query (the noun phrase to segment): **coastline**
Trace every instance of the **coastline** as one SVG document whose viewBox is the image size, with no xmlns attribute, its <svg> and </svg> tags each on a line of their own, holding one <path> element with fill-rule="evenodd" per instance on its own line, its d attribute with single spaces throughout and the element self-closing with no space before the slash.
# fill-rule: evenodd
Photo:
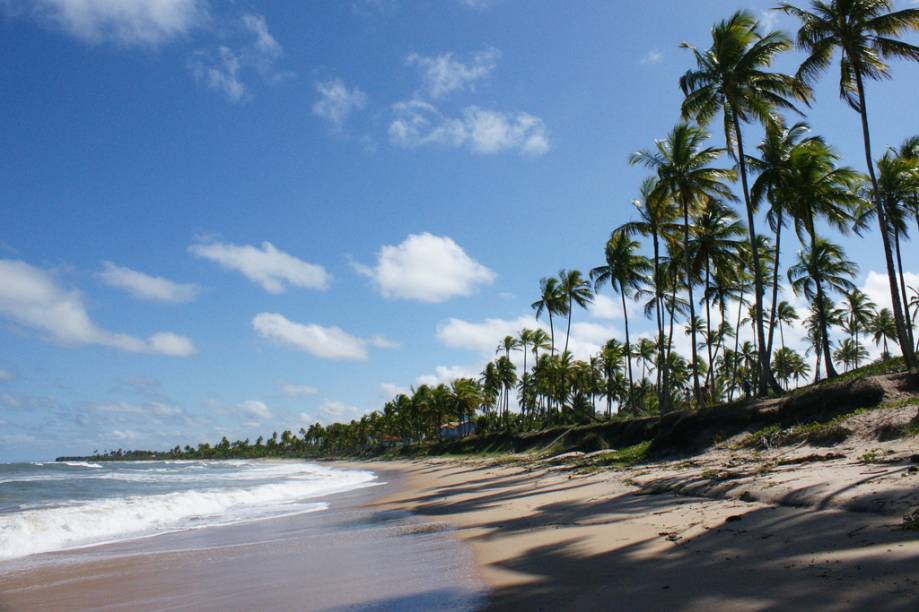
<svg viewBox="0 0 919 612">
<path fill-rule="evenodd" d="M 165 533 L 148 537 L 36 555 L 0 563 L 0 611 L 51 610 L 224 610 L 228 609 L 315 610 L 386 609 L 414 610 L 445 609 L 471 610 L 480 607 L 482 588 L 468 550 L 449 535 L 446 524 L 422 522 L 408 512 L 377 507 L 378 499 L 402 489 L 407 479 L 401 469 L 379 465 L 371 467 L 382 484 L 314 498 L 329 505 L 327 510 Z"/>
<path fill-rule="evenodd" d="M 827 610 L 850 609 L 906 610 L 919 600 L 919 533 L 901 530 L 895 516 L 829 508 L 780 506 L 761 502 L 684 496 L 669 492 L 651 492 L 633 485 L 637 471 L 604 471 L 586 475 L 534 464 L 501 465 L 485 460 L 429 459 L 385 464 L 406 474 L 406 486 L 373 503 L 380 509 L 409 511 L 429 521 L 444 521 L 454 526 L 456 538 L 470 546 L 481 576 L 490 589 L 486 609 L 497 610 L 621 609 L 630 610 L 767 610 L 790 609 Z"/>
</svg>

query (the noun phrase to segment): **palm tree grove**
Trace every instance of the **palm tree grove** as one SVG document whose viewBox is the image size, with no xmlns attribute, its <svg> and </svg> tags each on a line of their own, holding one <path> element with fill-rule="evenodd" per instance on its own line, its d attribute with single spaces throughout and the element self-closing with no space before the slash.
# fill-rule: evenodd
<svg viewBox="0 0 919 612">
<path fill-rule="evenodd" d="M 919 62 L 919 48 L 903 38 L 919 30 L 919 7 L 896 10 L 889 0 L 821 0 L 805 4 L 783 3 L 775 9 L 797 20 L 795 34 L 771 31 L 750 12 L 738 11 L 713 25 L 705 47 L 682 44 L 688 66 L 677 84 L 684 97 L 673 126 L 660 125 L 662 137 L 651 143 L 635 143 L 635 154 L 623 161 L 647 172 L 632 200 L 614 204 L 630 211 L 630 221 L 611 229 L 606 244 L 597 244 L 594 265 L 583 270 L 567 267 L 532 282 L 532 326 L 495 340 L 494 358 L 477 377 L 459 378 L 448 384 L 422 385 L 397 395 L 377 410 L 349 423 L 319 424 L 258 439 L 173 449 L 173 457 L 360 454 L 387 447 L 435 444 L 446 437 L 525 432 L 611 420 L 658 418 L 673 411 L 703 411 L 715 405 L 786 394 L 803 385 L 818 384 L 870 364 L 869 347 L 890 367 L 913 370 L 919 367 L 915 324 L 919 309 L 919 288 L 907 283 L 901 249 L 914 227 L 919 231 L 919 135 L 904 133 L 901 142 L 872 142 L 871 85 L 889 78 L 892 62 Z M 599 296 L 611 297 L 621 309 L 625 328 L 588 359 L 576 359 L 571 351 L 572 321 Z M 862 248 L 883 251 L 890 306 L 876 304 L 853 283 L 859 271 L 857 254 L 844 252 L 835 237 L 877 231 L 881 240 L 864 238 Z M 843 159 L 831 143 L 808 127 L 807 110 L 816 103 L 845 105 L 851 130 L 861 132 L 865 158 Z M 805 58 L 793 74 L 775 70 L 776 59 L 796 49 Z M 814 86 L 822 79 L 838 81 L 839 100 L 816 100 Z M 785 344 L 790 328 L 806 329 L 807 350 L 800 353 Z M 652 323 L 653 333 L 635 333 L 636 317 Z"/>
</svg>

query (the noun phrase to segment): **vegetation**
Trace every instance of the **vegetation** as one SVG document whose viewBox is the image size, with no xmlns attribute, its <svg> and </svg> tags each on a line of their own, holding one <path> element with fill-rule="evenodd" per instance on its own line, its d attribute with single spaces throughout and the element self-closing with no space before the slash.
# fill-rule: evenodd
<svg viewBox="0 0 919 612">
<path fill-rule="evenodd" d="M 894 348 L 907 368 L 916 369 L 914 325 L 919 314 L 919 288 L 906 286 L 900 248 L 915 220 L 919 228 L 919 135 L 887 150 L 876 163 L 872 153 L 865 81 L 889 77 L 887 60 L 919 60 L 919 48 L 901 40 L 900 35 L 919 30 L 919 7 L 895 11 L 890 0 L 814 0 L 807 9 L 784 3 L 779 9 L 799 19 L 795 40 L 782 32 L 766 32 L 751 14 L 741 10 L 712 28 L 710 46 L 699 50 L 687 44 L 694 64 L 680 79 L 682 121 L 652 147 L 634 152 L 629 161 L 651 171 L 633 202 L 635 218 L 613 229 L 589 275 L 572 268 L 541 279 L 533 307 L 537 323 L 503 339 L 481 375 L 434 386 L 421 385 L 358 420 L 274 434 L 269 438 L 172 449 L 170 456 L 197 457 L 358 454 L 374 448 L 439 443 L 445 436 L 464 435 L 474 426 L 477 434 L 524 432 L 688 410 L 700 410 L 741 396 L 781 394 L 807 381 L 850 376 L 867 361 L 866 337 L 883 349 L 885 360 Z M 861 119 L 867 175 L 843 164 L 835 150 L 802 121 L 790 124 L 785 115 L 798 115 L 814 101 L 813 83 L 833 62 L 839 54 L 840 94 Z M 879 309 L 852 283 L 859 267 L 824 231 L 861 232 L 876 222 L 880 229 L 892 307 Z M 578 360 L 570 349 L 572 317 L 606 289 L 620 302 L 625 320 L 625 338 L 608 340 L 598 353 Z M 837 423 L 763 431 L 751 437 L 751 445 L 787 443 L 791 439 L 830 440 L 846 434 Z M 628 302 L 640 302 L 655 328 L 650 337 L 632 337 Z M 807 54 L 794 76 L 771 70 L 776 58 L 795 46 Z M 799 319 L 807 332 L 808 351 L 802 355 L 786 345 L 785 328 Z M 791 265 L 782 262 L 783 227 L 791 229 L 801 248 Z M 808 303 L 806 313 L 779 299 L 786 288 Z M 705 126 L 720 116 L 723 142 L 713 141 Z M 688 358 L 674 350 L 676 333 L 689 337 Z M 762 126 L 763 139 L 751 148 L 749 126 Z M 897 367 L 889 359 L 876 366 L 879 371 Z M 564 322 L 564 342 L 559 341 L 559 321 Z"/>
</svg>

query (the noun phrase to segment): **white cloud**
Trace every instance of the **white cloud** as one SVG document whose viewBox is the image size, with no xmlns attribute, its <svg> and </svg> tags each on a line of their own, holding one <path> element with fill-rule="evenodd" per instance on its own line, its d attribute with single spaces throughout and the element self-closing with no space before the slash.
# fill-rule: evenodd
<svg viewBox="0 0 919 612">
<path fill-rule="evenodd" d="M 491 270 L 469 257 L 461 247 L 449 237 L 436 236 L 429 233 L 410 234 L 400 245 L 384 245 L 378 253 L 376 266 L 372 267 L 354 263 L 355 270 L 372 279 L 380 292 L 385 298 L 414 300 L 431 303 L 439 303 L 453 297 L 471 295 L 479 285 L 493 283 L 495 275 Z"/>
<path fill-rule="evenodd" d="M 454 91 L 473 90 L 476 82 L 488 76 L 494 70 L 501 55 L 499 49 L 489 48 L 473 54 L 468 62 L 457 60 L 451 52 L 435 56 L 425 56 L 415 53 L 408 56 L 406 60 L 407 65 L 418 67 L 423 83 L 423 92 L 432 98 L 440 98 Z"/>
<path fill-rule="evenodd" d="M 319 96 L 312 107 L 313 114 L 331 123 L 335 128 L 340 130 L 345 122 L 352 113 L 363 109 L 366 104 L 367 98 L 366 94 L 357 87 L 349 89 L 341 79 L 337 78 L 315 83 L 314 86 Z"/>
<path fill-rule="evenodd" d="M 262 243 L 260 248 L 252 245 L 238 245 L 223 243 L 194 244 L 188 250 L 195 255 L 216 262 L 224 268 L 238 271 L 252 281 L 258 283 L 269 293 L 278 294 L 284 292 L 286 284 L 308 289 L 323 290 L 327 288 L 331 277 L 322 266 L 306 262 L 277 249 L 274 245 L 266 241 Z"/>
<path fill-rule="evenodd" d="M 312 355 L 323 359 L 342 360 L 365 360 L 367 356 L 366 341 L 349 334 L 338 327 L 326 327 L 314 324 L 302 324 L 291 321 L 277 313 L 260 313 L 253 318 L 252 324 L 255 330 L 263 337 L 276 343 L 307 352 Z"/>
<path fill-rule="evenodd" d="M 399 386 L 393 383 L 380 383 L 380 391 L 381 397 L 388 400 L 398 395 L 411 393 L 409 388 Z"/>
<path fill-rule="evenodd" d="M 99 274 L 100 279 L 110 286 L 125 290 L 135 298 L 163 302 L 180 303 L 193 301 L 199 294 L 200 288 L 193 284 L 187 284 L 177 283 L 166 278 L 148 275 L 128 268 L 116 265 L 110 262 L 104 262 L 103 269 Z"/>
<path fill-rule="evenodd" d="M 440 384 L 448 384 L 457 379 L 462 378 L 478 378 L 482 368 L 474 366 L 468 366 L 455 365 L 451 366 L 437 366 L 434 373 L 418 376 L 416 379 L 416 385 L 423 385 L 436 386 Z"/>
<path fill-rule="evenodd" d="M 187 356 L 195 353 L 195 347 L 189 339 L 169 332 L 156 333 L 146 340 L 123 334 L 111 332 L 99 327 L 90 319 L 79 291 L 62 289 L 47 272 L 20 261 L 10 260 L 0 260 L 0 314 L 13 322 L 42 332 L 50 339 L 66 345 L 98 344 L 133 352 L 162 354 L 176 356 Z"/>
<path fill-rule="evenodd" d="M 483 11 L 488 8 L 493 4 L 495 0 L 457 0 L 458 3 L 463 6 L 470 9 L 479 11 Z"/>
<path fill-rule="evenodd" d="M 355 406 L 339 401 L 331 400 L 327 400 L 322 403 L 317 411 L 313 412 L 303 412 L 299 414 L 300 423 L 306 425 L 318 422 L 325 425 L 337 422 L 340 423 L 346 423 L 359 418 L 366 412 Z"/>
<path fill-rule="evenodd" d="M 136 415 L 143 415 L 159 417 L 169 417 L 182 415 L 183 411 L 177 406 L 163 402 L 155 401 L 142 404 L 121 401 L 117 402 L 106 402 L 95 404 L 89 407 L 95 412 L 115 414 Z"/>
<path fill-rule="evenodd" d="M 591 317 L 599 319 L 623 319 L 621 299 L 613 297 L 603 292 L 595 293 L 593 303 L 588 306 L 587 310 Z M 638 301 L 627 299 L 626 306 L 630 319 L 635 315 L 642 315 L 643 305 Z"/>
<path fill-rule="evenodd" d="M 319 393 L 319 389 L 313 386 L 307 385 L 286 383 L 281 385 L 281 389 L 286 396 L 291 397 L 306 397 L 316 395 Z"/>
<path fill-rule="evenodd" d="M 481 322 L 472 322 L 455 318 L 451 318 L 437 325 L 435 335 L 440 342 L 449 347 L 476 351 L 486 354 L 493 355 L 498 344 L 507 335 L 516 337 L 519 331 L 525 328 L 537 328 L 537 322 L 533 317 L 521 316 L 515 319 L 488 318 Z"/>
<path fill-rule="evenodd" d="M 887 274 L 883 272 L 872 271 L 867 274 L 861 290 L 868 295 L 877 306 L 878 309 L 884 308 L 888 308 L 892 309 L 891 303 L 890 287 Z M 904 272 L 904 280 L 907 287 L 919 287 L 919 274 L 908 272 Z"/>
<path fill-rule="evenodd" d="M 119 441 L 129 441 L 134 440 L 138 438 L 138 434 L 131 430 L 121 430 L 115 429 L 110 434 L 112 439 Z"/>
<path fill-rule="evenodd" d="M 195 79 L 211 89 L 223 93 L 231 102 L 239 102 L 250 98 L 249 88 L 241 78 L 244 71 L 256 72 L 265 82 L 276 83 L 295 76 L 293 72 L 281 70 L 276 66 L 283 55 L 283 48 L 269 31 L 265 17 L 258 14 L 244 14 L 237 23 L 237 37 L 244 37 L 247 41 L 236 44 L 222 44 L 213 49 L 202 49 L 195 52 L 192 57 L 189 66 Z"/>
<path fill-rule="evenodd" d="M 416 148 L 429 145 L 438 145 L 452 148 L 465 147 L 477 154 L 494 154 L 505 151 L 516 151 L 525 155 L 538 156 L 545 154 L 550 148 L 549 140 L 542 119 L 526 112 L 506 113 L 470 106 L 464 109 L 460 117 L 452 118 L 444 116 L 432 104 L 416 99 L 397 103 L 393 107 L 395 118 L 389 125 L 389 138 L 394 145 L 406 148 Z"/>
<path fill-rule="evenodd" d="M 652 49 L 645 54 L 640 60 L 641 65 L 650 65 L 662 63 L 664 55 L 662 51 L 658 49 Z"/>
<path fill-rule="evenodd" d="M 270 419 L 272 416 L 271 412 L 268 407 L 264 402 L 255 400 L 245 400 L 237 406 L 242 413 L 248 416 L 260 419 Z"/>
<path fill-rule="evenodd" d="M 202 0 L 149 0 L 141 1 L 119 0 L 9 0 L 0 4 L 0 10 L 13 15 L 29 15 L 41 23 L 64 32 L 86 43 L 95 44 L 106 42 L 127 46 L 154 46 L 188 33 L 192 29 L 208 19 L 207 3 Z"/>
<path fill-rule="evenodd" d="M 373 335 L 369 340 L 370 344 L 377 348 L 384 349 L 397 349 L 401 347 L 401 344 L 399 342 L 391 340 L 381 335 Z"/>
</svg>

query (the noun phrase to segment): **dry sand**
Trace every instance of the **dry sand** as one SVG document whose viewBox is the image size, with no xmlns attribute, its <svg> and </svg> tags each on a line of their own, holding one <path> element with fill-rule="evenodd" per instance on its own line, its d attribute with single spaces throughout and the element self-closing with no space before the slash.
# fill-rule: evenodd
<svg viewBox="0 0 919 612">
<path fill-rule="evenodd" d="M 426 460 L 385 465 L 399 468 L 409 475 L 407 486 L 377 503 L 383 508 L 408 510 L 428 520 L 453 524 L 460 540 L 469 544 L 491 593 L 487 607 L 499 610 L 611 609 L 616 610 L 918 610 L 919 602 L 919 532 L 902 531 L 900 515 L 842 510 L 832 506 L 802 504 L 796 507 L 736 499 L 718 499 L 654 492 L 635 486 L 635 477 L 655 473 L 655 467 L 581 475 L 562 468 L 530 463 L 514 466 L 499 465 L 483 460 Z M 907 488 L 915 495 L 919 479 L 913 472 L 906 471 L 889 490 Z M 849 497 L 857 497 L 839 465 L 833 473 Z M 797 466 L 806 483 L 816 473 Z M 867 484 L 866 493 L 884 487 Z M 856 461 L 849 471 L 864 470 Z"/>
</svg>

